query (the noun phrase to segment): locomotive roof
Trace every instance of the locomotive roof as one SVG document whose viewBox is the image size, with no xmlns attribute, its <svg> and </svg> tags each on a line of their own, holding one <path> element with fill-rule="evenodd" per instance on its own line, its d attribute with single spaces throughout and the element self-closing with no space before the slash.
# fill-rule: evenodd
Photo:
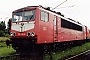
<svg viewBox="0 0 90 60">
<path fill-rule="evenodd" d="M 74 19 L 64 17 L 64 16 L 61 12 L 57 12 L 50 9 L 50 7 L 46 7 L 46 8 L 40 5 L 38 6 L 29 6 L 18 9 L 12 12 L 15 13 L 13 12 L 18 12 L 27 10 L 32 9 L 36 9 L 38 7 L 46 10 L 56 14 L 60 16 L 60 17 L 70 21 L 72 21 L 80 25 L 83 25 L 77 21 L 73 20 Z"/>
<path fill-rule="evenodd" d="M 43 8 L 44 9 L 54 13 L 58 15 L 62 18 L 69 21 L 73 21 L 73 22 L 82 26 L 82 24 L 78 21 L 72 20 L 74 19 L 64 17 L 64 16 L 61 12 L 57 12 L 49 9 L 51 8 L 49 7 L 46 8 L 40 5 L 39 7 Z"/>
<path fill-rule="evenodd" d="M 23 11 L 31 9 L 31 8 L 34 9 L 37 7 L 40 7 L 38 6 L 28 6 L 26 7 L 25 7 L 18 9 L 14 11 L 13 12 L 13 13 Z"/>
</svg>

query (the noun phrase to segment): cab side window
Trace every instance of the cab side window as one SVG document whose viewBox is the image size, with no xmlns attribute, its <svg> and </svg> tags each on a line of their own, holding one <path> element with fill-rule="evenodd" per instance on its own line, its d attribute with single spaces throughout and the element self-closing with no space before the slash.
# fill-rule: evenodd
<svg viewBox="0 0 90 60">
<path fill-rule="evenodd" d="M 49 14 L 47 12 L 41 11 L 41 21 L 48 22 L 49 20 Z"/>
</svg>

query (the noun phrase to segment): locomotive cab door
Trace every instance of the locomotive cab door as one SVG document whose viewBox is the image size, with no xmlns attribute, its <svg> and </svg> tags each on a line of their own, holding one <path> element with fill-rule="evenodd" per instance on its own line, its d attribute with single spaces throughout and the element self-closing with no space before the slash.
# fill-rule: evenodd
<svg viewBox="0 0 90 60">
<path fill-rule="evenodd" d="M 57 18 L 58 17 L 54 16 L 54 42 L 57 42 L 58 41 L 57 36 L 58 38 L 58 30 L 57 27 L 58 29 L 57 24 Z"/>
</svg>

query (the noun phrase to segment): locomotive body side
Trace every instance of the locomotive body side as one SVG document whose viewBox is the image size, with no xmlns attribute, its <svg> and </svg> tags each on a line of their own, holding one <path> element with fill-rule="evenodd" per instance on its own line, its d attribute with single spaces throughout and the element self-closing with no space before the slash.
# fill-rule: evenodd
<svg viewBox="0 0 90 60">
<path fill-rule="evenodd" d="M 40 16 L 39 23 L 39 29 L 40 27 L 38 37 L 38 43 L 42 43 L 40 44 L 45 43 L 53 43 L 53 30 L 54 32 L 53 27 L 53 23 L 54 15 L 51 14 L 46 11 L 42 10 L 40 10 L 39 14 L 40 12 L 39 18 Z M 45 14 L 48 16 L 43 18 L 46 18 L 46 20 L 42 18 L 44 17 L 40 15 L 42 15 Z"/>
<path fill-rule="evenodd" d="M 41 19 L 39 19 L 40 23 L 40 27 L 39 25 L 40 29 L 40 35 L 38 35 L 39 37 L 38 38 L 39 44 L 40 42 L 45 43 L 52 43 L 61 42 L 70 41 L 81 40 L 85 40 L 86 39 L 86 35 L 85 26 L 75 21 L 73 21 L 64 17 L 61 16 L 48 10 L 47 10 L 40 8 L 40 12 L 45 11 L 43 12 L 48 13 L 49 17 L 48 15 L 48 20 L 50 20 L 46 22 L 41 20 Z M 39 17 L 41 18 L 41 16 Z M 66 26 L 63 26 L 64 25 Z"/>
<path fill-rule="evenodd" d="M 84 26 L 76 22 L 73 22 L 67 19 L 62 18 L 58 18 L 58 26 L 57 24 L 58 28 L 58 41 L 61 42 L 66 41 L 70 41 L 81 40 L 85 40 L 86 38 L 85 33 L 86 35 L 85 31 Z"/>
</svg>

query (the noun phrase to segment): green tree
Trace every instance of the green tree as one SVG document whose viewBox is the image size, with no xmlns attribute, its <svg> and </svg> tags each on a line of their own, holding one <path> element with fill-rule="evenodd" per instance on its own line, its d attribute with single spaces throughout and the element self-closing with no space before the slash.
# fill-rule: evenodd
<svg viewBox="0 0 90 60">
<path fill-rule="evenodd" d="M 5 21 L 3 22 L 2 20 L 0 23 L 0 30 L 5 31 L 6 25 L 5 26 Z"/>
<path fill-rule="evenodd" d="M 0 37 L 1 37 L 5 35 L 4 31 L 0 30 Z"/>
<path fill-rule="evenodd" d="M 5 21 L 1 21 L 0 24 L 0 37 L 5 35 L 5 32 L 6 28 Z"/>
<path fill-rule="evenodd" d="M 10 18 L 8 22 L 7 28 L 8 34 L 10 34 L 11 22 L 12 18 Z"/>
</svg>

